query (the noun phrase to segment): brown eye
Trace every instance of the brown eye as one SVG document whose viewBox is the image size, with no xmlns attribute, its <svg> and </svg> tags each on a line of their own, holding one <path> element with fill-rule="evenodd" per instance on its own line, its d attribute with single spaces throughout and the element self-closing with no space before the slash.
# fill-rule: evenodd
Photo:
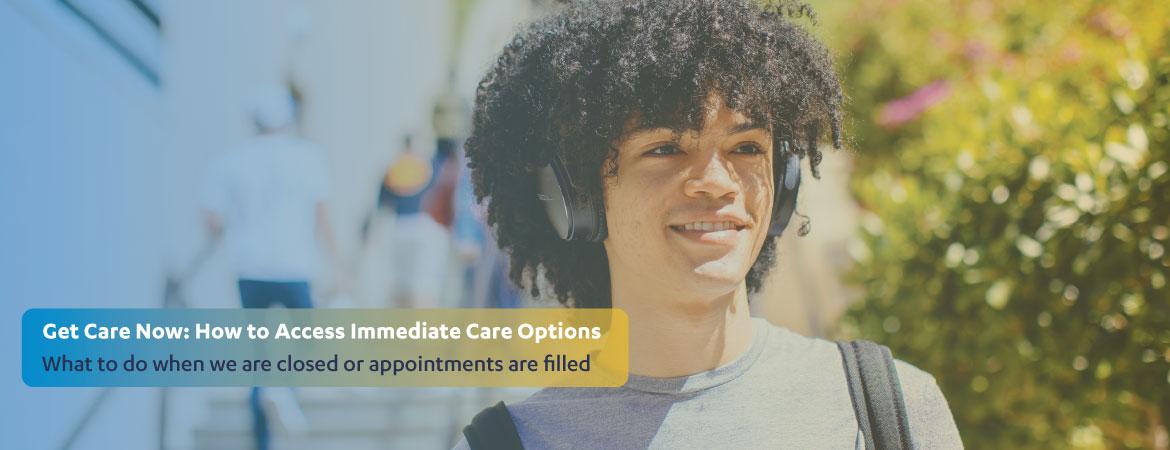
<svg viewBox="0 0 1170 450">
<path fill-rule="evenodd" d="M 645 153 L 645 155 L 658 156 L 663 156 L 676 154 L 682 151 L 676 146 L 672 144 L 667 144 L 656 147 Z"/>
<path fill-rule="evenodd" d="M 748 154 L 764 154 L 764 151 L 759 145 L 750 143 L 748 144 L 743 144 L 738 147 L 734 150 L 735 153 Z"/>
</svg>

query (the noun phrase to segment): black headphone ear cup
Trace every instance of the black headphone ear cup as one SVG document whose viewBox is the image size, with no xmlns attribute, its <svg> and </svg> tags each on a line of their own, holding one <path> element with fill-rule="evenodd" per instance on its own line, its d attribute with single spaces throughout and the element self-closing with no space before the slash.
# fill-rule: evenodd
<svg viewBox="0 0 1170 450">
<path fill-rule="evenodd" d="M 547 165 L 538 170 L 537 177 L 538 191 L 537 196 L 544 206 L 551 223 L 562 240 L 581 240 L 595 242 L 604 240 L 606 233 L 604 207 L 601 201 L 592 195 L 586 194 L 581 199 L 575 194 L 574 187 L 569 173 L 559 159 L 554 159 Z"/>
<path fill-rule="evenodd" d="M 776 166 L 775 187 L 775 197 L 771 224 L 768 231 L 769 236 L 780 236 L 788 225 L 795 210 L 799 189 L 801 173 L 801 159 L 799 155 L 789 152 L 786 140 L 783 144 L 783 148 L 786 158 L 781 166 Z"/>
<path fill-rule="evenodd" d="M 604 240 L 606 232 L 604 206 L 602 199 L 588 191 L 582 191 L 580 196 L 571 196 L 568 204 L 575 206 L 570 210 L 572 218 L 572 231 L 570 240 L 597 242 Z M 563 170 L 565 180 L 569 180 L 568 172 Z M 570 186 L 565 192 L 576 192 Z"/>
<path fill-rule="evenodd" d="M 589 209 L 593 211 L 594 222 L 592 230 L 587 239 L 591 242 L 603 242 L 607 236 L 608 230 L 606 221 L 606 217 L 604 205 L 603 193 L 597 196 L 589 195 L 590 204 Z"/>
<path fill-rule="evenodd" d="M 561 239 L 567 240 L 572 238 L 571 196 L 564 191 L 560 175 L 554 164 L 550 163 L 537 171 L 537 199 L 543 205 L 550 222 L 554 229 Z"/>
</svg>

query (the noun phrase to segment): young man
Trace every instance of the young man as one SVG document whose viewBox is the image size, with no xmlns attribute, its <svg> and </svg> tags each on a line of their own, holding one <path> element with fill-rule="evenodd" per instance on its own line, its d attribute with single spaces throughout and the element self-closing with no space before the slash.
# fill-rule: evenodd
<svg viewBox="0 0 1170 450">
<path fill-rule="evenodd" d="M 748 299 L 776 260 L 776 239 L 793 211 L 801 161 L 807 160 L 815 176 L 824 129 L 835 147 L 840 147 L 840 90 L 829 52 L 791 19 L 810 13 L 803 4 L 763 7 L 749 0 L 651 0 L 580 2 L 516 35 L 478 88 L 473 132 L 466 146 L 478 198 L 488 201 L 488 219 L 511 258 L 511 279 L 538 295 L 543 285 L 568 307 L 621 307 L 630 317 L 630 378 L 623 388 L 548 388 L 506 409 L 525 448 L 867 448 L 850 396 L 841 354 L 832 342 L 803 337 L 748 315 Z M 895 365 L 904 398 L 911 440 L 917 448 L 958 448 L 962 445 L 948 407 L 932 376 L 898 360 Z M 562 190 L 568 199 L 561 205 L 554 201 Z"/>
</svg>

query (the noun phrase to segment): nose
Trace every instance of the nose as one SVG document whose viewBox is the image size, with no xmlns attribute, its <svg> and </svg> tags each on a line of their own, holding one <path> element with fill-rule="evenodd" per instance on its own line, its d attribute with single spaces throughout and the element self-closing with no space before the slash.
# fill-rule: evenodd
<svg viewBox="0 0 1170 450">
<path fill-rule="evenodd" d="M 703 158 L 699 161 L 698 166 L 694 168 L 695 174 L 686 181 L 684 187 L 685 194 L 690 197 L 699 197 L 708 196 L 715 199 L 722 198 L 729 195 L 733 197 L 739 193 L 740 187 L 736 177 L 731 167 L 731 163 L 717 151 L 712 151 L 709 157 Z"/>
</svg>

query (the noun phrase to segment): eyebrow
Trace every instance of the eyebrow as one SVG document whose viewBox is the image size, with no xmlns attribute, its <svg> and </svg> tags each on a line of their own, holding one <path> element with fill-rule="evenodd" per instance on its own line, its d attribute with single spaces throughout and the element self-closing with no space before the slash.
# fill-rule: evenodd
<svg viewBox="0 0 1170 450">
<path fill-rule="evenodd" d="M 759 130 L 767 132 L 769 131 L 768 129 L 755 123 L 749 121 L 732 127 L 730 134 L 736 134 L 748 131 L 755 130 Z"/>
<path fill-rule="evenodd" d="M 688 130 L 665 127 L 656 127 L 654 128 L 642 128 L 634 130 L 629 133 L 629 137 L 641 137 L 645 135 L 663 132 L 668 132 L 676 136 L 683 134 Z M 748 131 L 758 130 L 762 131 L 769 132 L 768 128 L 749 121 L 733 126 L 728 134 L 736 134 Z"/>
</svg>

